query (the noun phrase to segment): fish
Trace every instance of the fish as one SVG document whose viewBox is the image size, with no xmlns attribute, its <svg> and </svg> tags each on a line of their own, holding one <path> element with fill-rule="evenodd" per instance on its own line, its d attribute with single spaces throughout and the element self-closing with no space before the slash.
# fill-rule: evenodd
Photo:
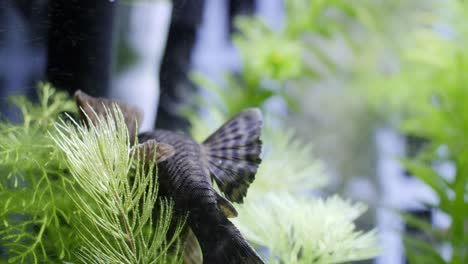
<svg viewBox="0 0 468 264">
<path fill-rule="evenodd" d="M 139 144 L 132 146 L 145 152 L 145 157 L 153 157 L 156 150 L 157 166 L 160 195 L 169 197 L 175 202 L 175 213 L 187 215 L 188 233 L 194 236 L 201 249 L 203 264 L 261 264 L 265 262 L 242 235 L 238 229 L 228 218 L 236 217 L 238 213 L 232 203 L 243 203 L 249 187 L 253 182 L 261 161 L 262 142 L 260 138 L 263 123 L 261 111 L 257 108 L 247 108 L 231 118 L 200 144 L 189 136 L 176 132 L 158 129 L 141 133 L 131 139 L 131 144 L 135 144 L 137 138 Z M 77 91 L 74 95 L 82 117 L 86 116 L 89 122 L 98 123 L 98 116 L 106 115 L 114 104 L 120 107 L 129 131 L 130 138 L 137 133 L 143 114 L 138 108 L 115 100 L 90 96 L 81 91 Z M 220 192 L 216 191 L 213 184 L 216 184 Z"/>
</svg>

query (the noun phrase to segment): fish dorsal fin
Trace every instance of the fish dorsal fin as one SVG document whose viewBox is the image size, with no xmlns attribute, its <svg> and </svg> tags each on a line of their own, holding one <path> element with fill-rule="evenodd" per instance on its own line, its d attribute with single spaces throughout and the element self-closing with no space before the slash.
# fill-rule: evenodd
<svg viewBox="0 0 468 264">
<path fill-rule="evenodd" d="M 131 153 L 138 150 L 137 154 L 139 155 L 138 159 L 145 159 L 148 161 L 150 161 L 156 157 L 156 163 L 164 161 L 174 155 L 175 151 L 171 145 L 163 143 L 160 143 L 153 139 L 151 139 L 135 146 L 131 148 Z"/>
<path fill-rule="evenodd" d="M 241 112 L 228 121 L 203 142 L 203 150 L 206 156 L 209 171 L 220 189 L 230 201 L 242 203 L 249 186 L 254 180 L 257 169 L 261 161 L 260 157 L 262 143 L 260 139 L 262 124 L 262 115 L 258 108 L 250 108 Z"/>
<path fill-rule="evenodd" d="M 104 116 L 111 112 L 112 115 L 112 111 L 113 104 L 116 104 L 120 109 L 123 115 L 125 122 L 127 126 L 131 143 L 133 144 L 136 134 L 139 128 L 138 126 L 141 122 L 143 118 L 143 113 L 139 108 L 114 100 L 103 98 L 93 97 L 85 93 L 80 90 L 77 90 L 74 95 L 74 97 L 79 108 L 81 118 L 87 122 L 91 121 L 96 126 L 98 122 L 98 116 Z"/>
<path fill-rule="evenodd" d="M 219 193 L 215 192 L 218 205 L 218 207 L 223 213 L 227 218 L 234 218 L 238 216 L 238 213 L 230 201 L 220 195 Z"/>
</svg>

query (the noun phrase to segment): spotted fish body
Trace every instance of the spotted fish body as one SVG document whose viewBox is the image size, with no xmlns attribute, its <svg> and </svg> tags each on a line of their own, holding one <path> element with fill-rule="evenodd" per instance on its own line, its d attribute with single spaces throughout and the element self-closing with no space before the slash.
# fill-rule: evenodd
<svg viewBox="0 0 468 264">
<path fill-rule="evenodd" d="M 161 195 L 171 197 L 175 202 L 175 208 L 179 213 L 188 214 L 188 225 L 198 241 L 202 251 L 204 264 L 255 264 L 264 263 L 254 250 L 242 236 L 238 230 L 227 218 L 238 216 L 231 202 L 242 202 L 247 193 L 247 189 L 254 179 L 260 161 L 261 143 L 259 138 L 262 124 L 262 118 L 259 110 L 251 108 L 243 111 L 227 122 L 203 142 L 199 144 L 189 137 L 184 135 L 165 130 L 157 130 L 142 133 L 138 135 L 139 147 L 147 151 L 152 149 L 162 156 L 158 161 L 158 176 Z M 107 108 L 114 102 L 110 100 L 90 97 L 80 92 L 74 95 L 83 112 L 90 116 L 94 114 L 102 114 L 97 105 Z M 124 114 L 130 132 L 138 129 L 133 125 L 141 120 L 141 114 L 136 109 L 122 103 L 118 103 Z M 216 192 L 212 185 L 214 180 L 224 196 Z M 154 155 L 144 155 L 149 158 Z"/>
<path fill-rule="evenodd" d="M 174 148 L 174 155 L 163 162 L 158 164 L 158 172 L 161 190 L 165 195 L 173 198 L 178 208 L 186 211 L 197 208 L 203 208 L 207 214 L 215 214 L 218 212 L 215 192 L 212 186 L 211 180 L 209 175 L 205 169 L 202 154 L 201 146 L 188 137 L 172 132 L 164 130 L 158 130 L 144 133 L 139 135 L 139 142 L 145 142 L 152 139 L 170 145 Z"/>
</svg>

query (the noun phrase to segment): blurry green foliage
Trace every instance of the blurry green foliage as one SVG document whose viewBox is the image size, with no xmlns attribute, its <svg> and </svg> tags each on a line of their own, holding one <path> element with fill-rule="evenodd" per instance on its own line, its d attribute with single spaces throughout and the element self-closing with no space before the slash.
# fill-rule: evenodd
<svg viewBox="0 0 468 264">
<path fill-rule="evenodd" d="M 264 138 L 268 141 L 263 148 L 263 152 L 265 159 L 257 172 L 255 184 L 250 188 L 250 192 L 254 195 L 262 194 L 270 192 L 277 193 L 287 192 L 299 194 L 306 194 L 325 186 L 329 180 L 326 176 L 324 166 L 321 161 L 314 158 L 312 145 L 301 140 L 290 130 L 279 131 L 267 125 L 263 131 Z M 270 121 L 266 119 L 266 124 Z"/>
<path fill-rule="evenodd" d="M 114 69 L 116 73 L 116 74 L 120 74 L 126 70 L 131 66 L 138 62 L 139 58 L 138 59 L 138 54 L 132 49 L 126 41 L 126 40 L 120 33 L 116 44 L 115 51 L 115 58 Z"/>
<path fill-rule="evenodd" d="M 258 84 L 260 78 L 266 78 L 274 80 L 283 81 L 299 77 L 302 73 L 302 58 L 303 48 L 302 43 L 294 39 L 288 38 L 275 32 L 261 20 L 257 18 L 247 17 L 237 19 L 237 26 L 242 33 L 235 35 L 233 40 L 235 45 L 239 48 L 243 61 L 243 69 L 247 85 L 252 84 Z"/>
<path fill-rule="evenodd" d="M 233 43 L 240 53 L 242 65 L 242 71 L 237 75 L 231 75 L 227 74 L 223 84 L 217 84 L 198 74 L 194 74 L 194 80 L 202 87 L 212 91 L 219 86 L 230 91 L 228 100 L 224 100 L 226 114 L 231 115 L 248 106 L 262 107 L 265 102 L 274 97 L 280 97 L 292 110 L 300 110 L 297 96 L 292 96 L 299 90 L 338 72 L 351 73 L 355 72 L 353 63 L 360 63 L 361 58 L 357 58 L 349 63 L 345 59 L 330 52 L 330 47 L 341 41 L 352 53 L 361 54 L 375 48 L 369 43 L 388 44 L 377 36 L 370 39 L 369 35 L 390 35 L 397 28 L 401 30 L 403 23 L 408 27 L 415 22 L 408 18 L 405 14 L 426 6 L 430 1 L 410 1 L 360 0 L 356 1 L 336 0 L 286 0 L 284 17 L 281 28 L 272 28 L 261 17 L 238 17 L 235 24 L 239 30 L 233 37 Z M 417 21 L 428 19 L 423 17 Z"/>
<path fill-rule="evenodd" d="M 219 91 L 219 88 L 230 90 L 229 98 L 224 98 L 222 106 L 227 115 L 232 115 L 244 108 L 253 106 L 262 107 L 270 98 L 279 97 L 293 110 L 298 110 L 297 99 L 291 96 L 291 90 L 298 87 L 295 83 L 303 81 L 309 82 L 315 80 L 336 67 L 337 62 L 324 51 L 327 43 L 331 42 L 336 33 L 343 34 L 349 23 L 359 23 L 353 13 L 354 7 L 349 1 L 337 0 L 325 1 L 291 0 L 285 2 L 285 11 L 284 26 L 280 29 L 275 29 L 269 26 L 260 17 L 241 17 L 237 19 L 236 25 L 240 31 L 233 36 L 233 41 L 240 53 L 242 60 L 242 71 L 238 76 L 226 75 L 224 85 L 217 84 L 198 74 L 194 74 L 194 81 L 202 87 L 207 88 L 211 91 Z"/>
<path fill-rule="evenodd" d="M 406 45 L 401 49 L 398 66 L 393 72 L 369 77 L 372 87 L 368 87 L 371 93 L 371 100 L 380 111 L 390 117 L 399 116 L 401 130 L 406 133 L 427 140 L 428 144 L 422 149 L 417 157 L 403 161 L 403 165 L 413 174 L 430 187 L 438 199 L 437 204 L 427 204 L 431 208 L 438 209 L 450 217 L 451 221 L 447 230 L 439 230 L 420 220 L 406 216 L 408 223 L 426 234 L 430 238 L 423 240 L 412 237 L 405 238 L 406 252 L 410 263 L 451 263 L 455 264 L 468 262 L 468 148 L 467 136 L 468 126 L 468 80 L 466 76 L 468 68 L 468 24 L 466 20 L 468 16 L 468 3 L 464 1 L 445 1 L 444 8 L 436 9 L 431 13 L 432 20 L 424 23 L 418 28 L 406 33 Z M 453 176 L 446 175 L 435 166 L 442 161 L 455 165 L 455 172 Z M 452 253 L 445 260 L 437 248 L 442 245 L 449 245 Z"/>
</svg>

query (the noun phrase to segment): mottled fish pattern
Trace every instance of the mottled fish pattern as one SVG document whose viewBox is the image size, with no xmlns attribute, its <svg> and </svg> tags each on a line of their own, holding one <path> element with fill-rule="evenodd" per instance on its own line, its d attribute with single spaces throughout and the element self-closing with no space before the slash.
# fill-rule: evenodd
<svg viewBox="0 0 468 264">
<path fill-rule="evenodd" d="M 257 264 L 264 263 L 255 251 L 242 236 L 237 228 L 227 219 L 238 215 L 231 202 L 242 203 L 249 186 L 253 181 L 260 163 L 261 143 L 260 136 L 262 124 L 261 112 L 257 109 L 251 108 L 243 111 L 228 121 L 203 142 L 199 144 L 188 136 L 165 130 L 157 130 L 142 133 L 138 135 L 139 147 L 146 152 L 156 151 L 158 159 L 158 176 L 161 194 L 173 198 L 176 210 L 183 214 L 188 214 L 188 225 L 191 230 L 187 233 L 195 235 L 201 248 L 204 264 Z M 114 103 L 120 107 L 123 113 L 129 129 L 130 137 L 138 131 L 136 125 L 142 120 L 142 114 L 137 108 L 121 103 L 107 99 L 95 98 L 78 91 L 75 97 L 83 115 L 87 116 L 94 123 L 97 115 L 106 114 L 105 108 L 110 109 Z M 214 180 L 224 196 L 216 192 L 212 185 Z M 144 155 L 149 158 L 154 155 Z"/>
</svg>

